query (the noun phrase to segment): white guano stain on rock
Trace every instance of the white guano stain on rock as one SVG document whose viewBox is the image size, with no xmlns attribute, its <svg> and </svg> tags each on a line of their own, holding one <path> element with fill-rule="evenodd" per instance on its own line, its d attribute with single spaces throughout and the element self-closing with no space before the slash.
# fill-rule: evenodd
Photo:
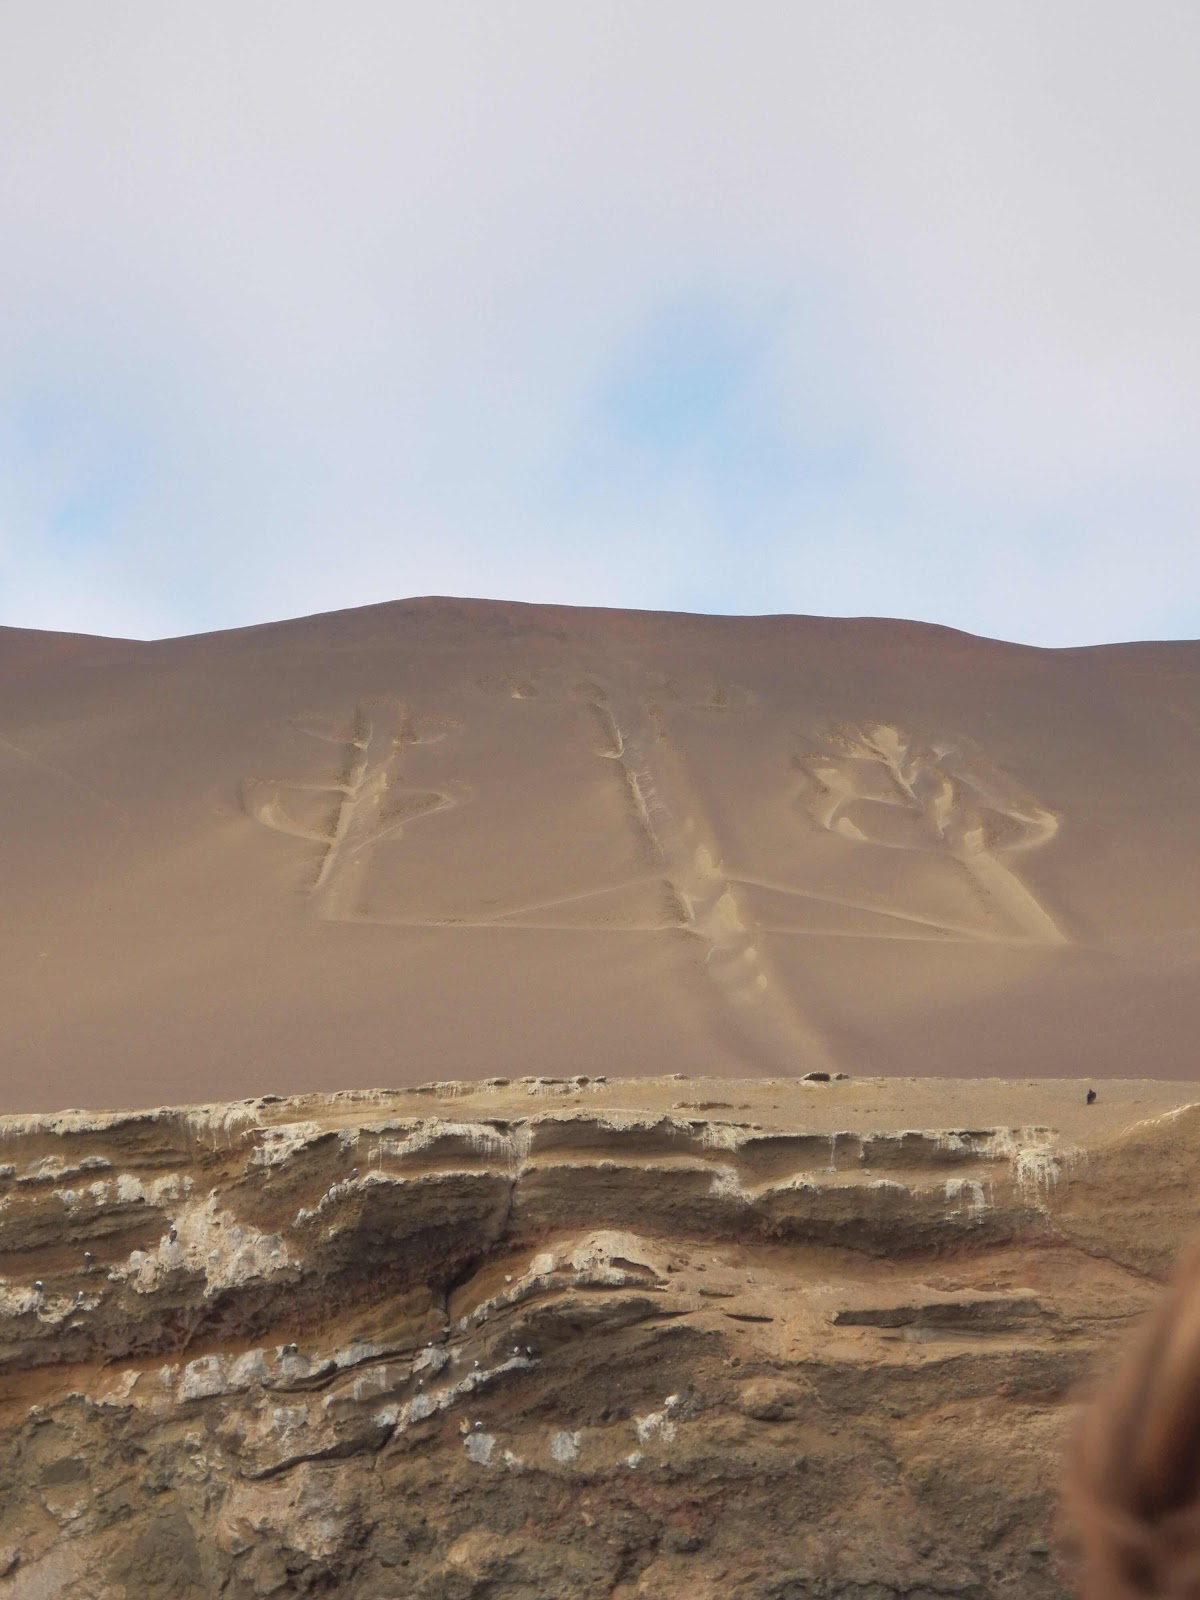
<svg viewBox="0 0 1200 1600">
<path fill-rule="evenodd" d="M 270 1369 L 265 1350 L 258 1348 L 245 1351 L 233 1361 L 229 1371 L 229 1386 L 232 1391 L 247 1389 L 255 1384 L 266 1384 L 270 1377 Z"/>
<path fill-rule="evenodd" d="M 402 1160 L 427 1153 L 440 1145 L 461 1144 L 471 1153 L 482 1157 L 499 1158 L 510 1164 L 524 1154 L 514 1133 L 486 1123 L 460 1122 L 433 1117 L 423 1120 L 402 1138 L 386 1138 L 381 1140 L 378 1149 L 381 1157 Z"/>
<path fill-rule="evenodd" d="M 112 1184 L 104 1183 L 104 1195 L 99 1198 L 106 1203 L 110 1195 L 120 1206 L 143 1203 L 160 1208 L 171 1204 L 192 1193 L 194 1185 L 191 1175 L 167 1174 L 147 1182 L 133 1174 L 124 1173 L 117 1176 Z M 97 1186 L 93 1185 L 91 1191 L 94 1195 Z"/>
<path fill-rule="evenodd" d="M 320 1124 L 312 1121 L 303 1121 L 261 1129 L 251 1158 L 254 1165 L 273 1168 L 284 1164 L 324 1135 L 325 1131 Z"/>
<path fill-rule="evenodd" d="M 372 1360 L 392 1353 L 394 1347 L 365 1339 L 356 1339 L 346 1346 L 335 1350 L 331 1358 L 334 1366 L 340 1369 L 349 1368 L 359 1365 L 365 1361 Z"/>
<path fill-rule="evenodd" d="M 116 1384 L 97 1398 L 97 1404 L 126 1410 L 131 1409 L 134 1403 L 132 1395 L 141 1374 L 135 1369 L 128 1369 L 121 1376 Z"/>
<path fill-rule="evenodd" d="M 972 1141 L 962 1133 L 953 1131 L 937 1131 L 932 1136 L 932 1143 L 937 1150 L 944 1152 L 969 1156 L 976 1150 Z"/>
<path fill-rule="evenodd" d="M 491 1464 L 497 1441 L 494 1436 L 485 1432 L 470 1432 L 464 1440 L 467 1457 L 472 1463 L 486 1467 Z"/>
<path fill-rule="evenodd" d="M 419 1351 L 413 1361 L 413 1374 L 437 1374 L 449 1364 L 451 1357 L 445 1346 L 431 1344 Z"/>
<path fill-rule="evenodd" d="M 618 1288 L 653 1284 L 665 1278 L 665 1259 L 660 1251 L 636 1234 L 620 1229 L 602 1229 L 589 1232 L 583 1239 L 568 1247 L 537 1252 L 521 1275 L 506 1274 L 504 1287 L 457 1321 L 457 1330 L 461 1333 L 488 1320 L 497 1313 L 549 1291 L 571 1287 Z"/>
<path fill-rule="evenodd" d="M 999 1129 L 981 1145 L 980 1153 L 990 1160 L 1007 1161 L 1022 1199 L 1044 1209 L 1048 1194 L 1056 1188 L 1065 1170 L 1070 1171 L 1081 1157 L 1081 1152 L 1069 1145 L 1056 1143 L 1053 1129 L 1039 1127 L 1027 1127 L 1018 1129 Z"/>
<path fill-rule="evenodd" d="M 580 1453 L 581 1432 L 560 1430 L 552 1434 L 550 1442 L 550 1455 L 555 1462 L 565 1465 L 575 1461 Z"/>
<path fill-rule="evenodd" d="M 229 1392 L 229 1360 L 219 1355 L 209 1355 L 193 1360 L 185 1365 L 179 1386 L 179 1398 L 184 1401 L 203 1399 Z"/>
<path fill-rule="evenodd" d="M 29 1285 L 18 1288 L 0 1288 L 0 1318 L 10 1318 L 36 1314 L 44 1305 L 43 1297 Z"/>
<path fill-rule="evenodd" d="M 672 1444 L 676 1435 L 676 1425 L 667 1414 L 667 1405 L 662 1410 L 634 1419 L 636 1433 L 639 1443 L 646 1444 L 656 1439 L 665 1445 Z"/>
<path fill-rule="evenodd" d="M 60 1183 L 66 1180 L 93 1172 L 106 1170 L 111 1167 L 111 1160 L 97 1153 L 82 1158 L 75 1163 L 68 1163 L 58 1156 L 46 1156 L 29 1164 L 25 1172 L 14 1179 L 18 1185 L 30 1185 L 52 1182 Z"/>
<path fill-rule="evenodd" d="M 990 1190 L 981 1181 L 955 1178 L 945 1181 L 945 1196 L 949 1205 L 952 1201 L 951 1215 L 963 1214 L 964 1209 L 970 1221 L 979 1223 L 991 1208 Z"/>
<path fill-rule="evenodd" d="M 440 1408 L 438 1398 L 430 1394 L 420 1393 L 413 1397 L 408 1406 L 408 1417 L 411 1422 L 418 1422 L 426 1419 L 437 1413 Z"/>
<path fill-rule="evenodd" d="M 175 1240 L 165 1234 L 153 1251 L 133 1250 L 125 1267 L 111 1270 L 110 1281 L 126 1281 L 137 1294 L 154 1294 L 173 1273 L 188 1272 L 204 1278 L 206 1296 L 259 1279 L 291 1273 L 297 1265 L 281 1234 L 264 1234 L 220 1208 L 215 1193 L 202 1202 L 193 1202 L 179 1209 L 174 1216 Z"/>
<path fill-rule="evenodd" d="M 729 1201 L 738 1205 L 747 1205 L 750 1198 L 743 1185 L 739 1174 L 733 1166 L 721 1166 L 712 1170 L 710 1182 L 710 1194 L 714 1197 Z"/>
<path fill-rule="evenodd" d="M 705 1122 L 700 1129 L 699 1144 L 704 1149 L 734 1152 L 740 1149 L 746 1141 L 747 1131 L 735 1125 L 718 1122 Z M 690 1135 L 691 1129 L 684 1125 L 680 1125 L 679 1131 Z"/>
</svg>

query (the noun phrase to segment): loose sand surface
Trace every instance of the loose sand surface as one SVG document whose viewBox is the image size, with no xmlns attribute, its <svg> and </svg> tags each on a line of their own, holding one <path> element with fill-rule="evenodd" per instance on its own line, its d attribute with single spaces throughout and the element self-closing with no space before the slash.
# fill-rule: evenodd
<svg viewBox="0 0 1200 1600">
<path fill-rule="evenodd" d="M 1180 1079 L 1200 1075 L 1200 643 L 1162 643 L 1047 652 L 894 621 L 699 617 L 447 600 L 416 600 L 214 635 L 144 644 L 0 629 L 1 1004 L 5 1021 L 0 1110 L 155 1105 L 457 1078 L 684 1074 L 736 1079 L 844 1072 L 853 1078 Z"/>
</svg>

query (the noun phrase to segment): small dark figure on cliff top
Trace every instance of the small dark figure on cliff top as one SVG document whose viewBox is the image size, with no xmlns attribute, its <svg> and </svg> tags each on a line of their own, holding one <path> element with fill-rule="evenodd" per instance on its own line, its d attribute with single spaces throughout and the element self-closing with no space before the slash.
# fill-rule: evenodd
<svg viewBox="0 0 1200 1600">
<path fill-rule="evenodd" d="M 94 1260 L 93 1253 L 89 1250 L 83 1251 L 83 1261 L 86 1270 L 90 1270 Z"/>
<path fill-rule="evenodd" d="M 168 1236 L 169 1242 L 174 1243 L 177 1239 L 177 1229 L 173 1223 L 168 1230 Z"/>
<path fill-rule="evenodd" d="M 1093 1089 L 1089 1088 L 1086 1095 L 1086 1104 L 1091 1105 L 1097 1100 L 1097 1092 Z"/>
<path fill-rule="evenodd" d="M 356 1167 L 353 1167 L 350 1171 L 349 1176 L 351 1180 L 357 1179 L 360 1170 Z"/>
</svg>

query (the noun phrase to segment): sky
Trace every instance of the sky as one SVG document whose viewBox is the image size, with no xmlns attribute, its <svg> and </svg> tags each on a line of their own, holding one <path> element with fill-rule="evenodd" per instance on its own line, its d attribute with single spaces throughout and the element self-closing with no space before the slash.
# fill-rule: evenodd
<svg viewBox="0 0 1200 1600">
<path fill-rule="evenodd" d="M 900 616 L 1050 646 L 1200 635 L 1200 6 L 1168 0 L 720 0 L 437 0 L 263 0 L 165 6 L 161 0 L 11 0 L 0 8 L 0 624 L 144 637 L 181 635 L 429 593 L 705 612 Z"/>
</svg>

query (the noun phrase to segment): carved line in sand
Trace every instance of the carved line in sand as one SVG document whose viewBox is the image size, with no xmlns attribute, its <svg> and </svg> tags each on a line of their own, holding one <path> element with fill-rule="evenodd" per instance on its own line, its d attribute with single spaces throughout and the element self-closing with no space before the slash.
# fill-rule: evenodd
<svg viewBox="0 0 1200 1600">
<path fill-rule="evenodd" d="M 649 676 L 639 681 L 587 677 L 567 688 L 546 689 L 534 678 L 505 680 L 501 686 L 516 699 L 572 699 L 590 707 L 598 719 L 604 740 L 595 753 L 618 768 L 633 819 L 652 864 L 651 872 L 631 884 L 661 882 L 678 914 L 674 920 L 653 924 L 644 931 L 686 933 L 703 944 L 705 973 L 725 1016 L 732 1022 L 742 1049 L 764 1067 L 790 1072 L 833 1066 L 831 1051 L 817 1029 L 799 1014 L 772 970 L 760 940 L 746 921 L 732 877 L 724 870 L 718 839 L 667 726 L 667 710 L 673 707 L 721 713 L 742 709 L 752 697 L 738 686 L 681 682 L 664 676 Z M 612 892 L 608 886 L 545 904 L 543 911 Z"/>
<path fill-rule="evenodd" d="M 455 806 L 467 798 L 467 791 L 454 784 L 437 791 L 408 788 L 401 783 L 401 762 L 408 747 L 440 741 L 456 726 L 447 718 L 415 716 L 403 702 L 379 700 L 360 703 L 349 726 L 340 728 L 326 718 L 299 718 L 293 724 L 304 734 L 343 749 L 341 774 L 330 781 L 247 779 L 243 787 L 244 807 L 253 818 L 276 831 L 314 841 L 324 847 L 311 894 L 318 916 L 333 921 L 380 921 L 362 910 L 363 890 L 373 847 L 385 839 L 399 836 L 408 822 Z M 328 825 L 311 825 L 288 812 L 283 796 L 307 793 L 331 795 L 336 802 Z"/>
<path fill-rule="evenodd" d="M 663 706 L 672 704 L 719 713 L 742 709 L 752 697 L 737 685 L 683 682 L 663 674 L 646 674 L 644 694 L 635 689 L 611 690 L 605 679 L 590 675 L 575 680 L 549 679 L 535 673 L 482 679 L 481 687 L 512 699 L 557 704 L 575 703 L 589 708 L 598 719 L 604 743 L 595 754 L 618 765 L 630 807 L 630 814 L 653 864 L 651 871 L 620 883 L 579 890 L 534 905 L 509 908 L 486 921 L 462 920 L 459 926 L 514 927 L 583 932 L 579 922 L 514 923 L 507 919 L 578 904 L 642 885 L 664 881 L 678 917 L 637 926 L 621 925 L 620 932 L 698 931 L 693 907 L 695 885 L 662 870 L 665 863 L 677 863 L 678 852 L 665 847 L 659 831 L 665 826 L 669 835 L 673 810 L 662 798 L 663 787 L 674 796 L 687 787 L 681 764 L 664 728 Z M 698 803 L 692 794 L 690 810 L 698 813 Z"/>
<path fill-rule="evenodd" d="M 833 894 L 724 867 L 716 840 L 665 727 L 665 711 L 672 706 L 723 712 L 743 708 L 751 697 L 736 685 L 682 685 L 666 677 L 649 680 L 647 693 L 610 691 L 601 680 L 583 680 L 564 690 L 528 675 L 495 680 L 487 685 L 520 700 L 575 700 L 589 704 L 602 722 L 606 743 L 597 754 L 619 763 L 636 822 L 664 872 L 681 921 L 649 925 L 644 932 L 681 926 L 714 942 L 738 943 L 731 925 L 735 919 L 748 939 L 735 891 L 737 885 L 764 888 L 801 902 L 829 905 L 897 924 L 895 932 L 758 924 L 757 932 L 829 937 L 1054 945 L 1068 942 L 1049 912 L 1001 855 L 1034 850 L 1057 835 L 1060 820 L 994 766 L 946 741 L 926 745 L 889 724 L 864 724 L 831 734 L 826 751 L 796 761 L 807 782 L 800 800 L 821 828 L 857 842 L 946 856 L 959 865 L 976 888 L 981 922 L 962 922 L 870 899 Z M 863 816 L 856 822 L 846 811 L 878 805 L 911 813 L 913 836 L 906 840 L 870 834 Z M 504 914 L 488 926 L 505 926 L 504 917 L 575 904 L 648 879 L 634 879 L 625 884 L 576 893 Z M 681 842 L 674 831 L 681 816 L 688 839 Z M 536 925 L 569 929 L 572 923 Z"/>
<path fill-rule="evenodd" d="M 824 753 L 807 756 L 796 763 L 807 780 L 800 800 L 818 825 L 841 838 L 886 848 L 947 856 L 959 865 L 974 886 L 989 923 L 980 929 L 904 912 L 888 912 L 965 938 L 994 942 L 1060 945 L 1068 942 L 1050 913 L 1002 856 L 1028 852 L 1047 844 L 1058 832 L 1060 820 L 996 768 L 948 743 L 923 744 L 890 724 L 874 724 L 843 729 Z M 903 814 L 897 829 L 895 811 Z"/>
<path fill-rule="evenodd" d="M 622 932 L 684 931 L 705 946 L 705 970 L 748 1051 L 763 1064 L 789 1071 L 829 1065 L 829 1051 L 814 1029 L 797 1016 L 742 915 L 732 881 L 722 870 L 717 842 L 665 725 L 661 705 L 637 687 L 615 687 L 588 679 L 546 696 L 537 680 L 505 680 L 498 686 L 515 699 L 567 699 L 590 706 L 601 722 L 605 742 L 596 755 L 618 765 L 651 869 L 622 885 L 579 890 L 536 905 L 513 907 L 487 918 L 415 919 L 367 914 L 363 909 L 365 878 L 373 846 L 397 833 L 415 816 L 446 809 L 461 797 L 455 790 L 397 792 L 399 762 L 406 747 L 444 736 L 446 724 L 414 717 L 402 704 L 360 706 L 348 732 L 311 719 L 296 724 L 305 734 L 344 746 L 346 762 L 340 779 L 313 783 L 252 779 L 243 786 L 248 814 L 275 830 L 319 842 L 324 850 L 311 893 L 320 916 L 330 920 L 367 921 L 395 926 L 581 931 L 578 923 L 508 919 L 575 906 L 623 888 L 662 882 L 679 916 Z M 653 684 L 661 701 L 677 700 L 720 713 L 744 703 L 743 692 L 720 686 L 693 697 L 665 678 Z M 325 828 L 310 827 L 287 810 L 283 796 L 308 790 L 339 797 L 333 821 Z"/>
<path fill-rule="evenodd" d="M 639 826 L 680 915 L 679 926 L 705 946 L 705 971 L 747 1046 L 761 1062 L 793 1071 L 832 1065 L 830 1050 L 815 1028 L 796 1011 L 776 977 L 754 931 L 747 925 L 732 878 L 723 869 L 719 842 L 667 728 L 660 702 L 629 689 L 608 690 L 597 684 L 590 700 L 608 738 L 599 755 L 618 764 Z M 719 689 L 713 697 L 691 702 L 712 710 L 728 709 L 727 692 Z"/>
<path fill-rule="evenodd" d="M 736 892 L 739 885 L 763 887 L 796 899 L 865 912 L 898 923 L 897 933 L 845 931 L 842 937 L 919 938 L 1058 945 L 1066 941 L 1051 915 L 1000 855 L 1037 848 L 1055 836 L 1059 820 L 1002 774 L 946 743 L 923 745 L 888 724 L 864 725 L 839 732 L 824 751 L 796 762 L 806 781 L 801 802 L 821 829 L 857 843 L 949 856 L 973 883 L 986 922 L 972 925 L 726 870 L 714 829 L 666 724 L 665 707 L 673 704 L 720 713 L 746 702 L 726 688 L 685 694 L 666 679 L 649 685 L 588 679 L 547 694 L 535 678 L 497 684 L 514 700 L 565 699 L 591 707 L 605 740 L 595 754 L 617 766 L 651 868 L 644 875 L 477 917 L 406 919 L 363 910 L 365 880 L 373 846 L 400 833 L 409 820 L 453 807 L 465 794 L 458 785 L 430 791 L 402 787 L 399 768 L 405 749 L 445 737 L 453 723 L 414 716 L 401 702 L 372 702 L 359 706 L 349 731 L 312 719 L 296 724 L 308 735 L 344 746 L 344 768 L 339 780 L 311 783 L 247 780 L 245 808 L 268 827 L 321 843 L 324 851 L 311 893 L 322 918 L 409 927 L 581 931 L 587 924 L 553 919 L 553 914 L 630 887 L 660 882 L 678 916 L 613 932 L 685 932 L 702 942 L 706 974 L 743 1043 L 759 1061 L 785 1070 L 830 1064 L 830 1051 L 816 1029 L 799 1015 L 771 969 L 760 940 L 768 932 L 840 936 L 818 928 L 751 926 Z M 339 797 L 331 824 L 312 828 L 287 811 L 282 796 L 310 790 Z M 876 807 L 881 818 L 901 812 L 901 831 L 871 824 Z"/>
</svg>

